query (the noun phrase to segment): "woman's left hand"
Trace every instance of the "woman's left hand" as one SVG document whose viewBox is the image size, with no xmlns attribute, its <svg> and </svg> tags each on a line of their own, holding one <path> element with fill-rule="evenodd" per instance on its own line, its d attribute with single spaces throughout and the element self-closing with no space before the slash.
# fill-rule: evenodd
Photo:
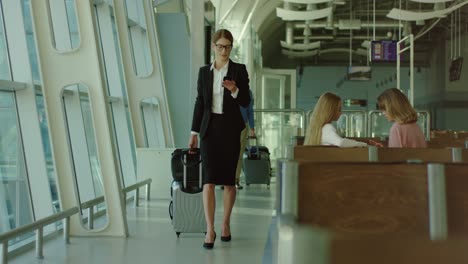
<svg viewBox="0 0 468 264">
<path fill-rule="evenodd" d="M 224 80 L 223 83 L 223 87 L 224 87 L 230 91 L 231 93 L 235 93 L 236 92 L 238 88 L 237 89 L 236 82 L 233 80 Z"/>
</svg>

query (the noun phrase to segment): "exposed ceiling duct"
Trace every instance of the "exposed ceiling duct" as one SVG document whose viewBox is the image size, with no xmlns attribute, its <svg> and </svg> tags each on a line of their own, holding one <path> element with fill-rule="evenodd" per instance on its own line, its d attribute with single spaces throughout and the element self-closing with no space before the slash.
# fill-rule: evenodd
<svg viewBox="0 0 468 264">
<path fill-rule="evenodd" d="M 284 0 L 276 10 L 276 14 L 285 24 L 285 39 L 280 41 L 280 46 L 283 54 L 289 57 L 299 58 L 309 56 L 323 55 L 331 52 L 322 52 L 326 50 L 349 52 L 351 47 L 360 47 L 358 53 L 363 56 L 367 55 L 371 40 L 380 40 L 384 39 L 397 40 L 405 36 L 420 31 L 428 26 L 425 21 L 446 16 L 455 10 L 468 3 L 468 1 L 455 0 L 405 0 L 403 5 L 397 1 L 391 0 Z M 355 55 L 357 50 L 352 50 Z"/>
<path fill-rule="evenodd" d="M 227 23 L 222 25 L 233 29 L 237 40 L 241 34 L 245 39 L 250 37 L 247 30 L 250 25 L 257 34 L 261 48 L 263 65 L 275 68 L 278 62 L 289 67 L 299 62 L 317 64 L 324 63 L 328 65 L 339 62 L 346 65 L 350 58 L 341 52 L 320 52 L 326 50 L 340 49 L 349 51 L 350 47 L 354 50 L 352 54 L 364 54 L 369 49 L 372 40 L 398 40 L 409 34 L 414 34 L 417 44 L 414 51 L 422 57 L 422 53 L 430 52 L 434 41 L 449 37 L 446 29 L 450 28 L 449 17 L 454 10 L 466 4 L 468 0 L 294 0 L 205 0 L 213 2 L 217 11 L 216 16 Z M 289 55 L 282 55 L 284 50 L 295 52 L 312 52 L 312 60 L 298 58 L 288 59 Z M 461 11 L 461 25 L 465 25 L 468 18 L 468 4 Z M 357 60 L 361 61 L 366 58 L 356 56 Z M 405 14 L 410 14 L 411 19 L 406 19 Z M 239 21 L 237 27 L 235 21 Z M 239 33 L 244 30 L 244 34 Z"/>
</svg>

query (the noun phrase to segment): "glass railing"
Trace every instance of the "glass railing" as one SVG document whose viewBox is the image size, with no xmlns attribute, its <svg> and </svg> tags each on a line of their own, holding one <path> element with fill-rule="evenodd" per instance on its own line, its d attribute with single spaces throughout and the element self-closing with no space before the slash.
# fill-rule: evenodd
<svg viewBox="0 0 468 264">
<path fill-rule="evenodd" d="M 336 126 L 337 132 L 341 135 L 345 137 L 367 137 L 367 120 L 368 116 L 366 111 L 360 110 L 342 110 L 342 114 L 338 120 L 333 124 Z M 307 127 L 313 110 L 307 111 L 307 123 L 306 125 Z"/>
<path fill-rule="evenodd" d="M 361 110 L 344 110 L 338 120 L 334 124 L 336 127 L 338 133 L 344 137 L 369 137 L 384 138 L 388 137 L 392 122 L 388 121 L 383 114 L 383 112 L 378 110 L 365 111 Z M 428 140 L 430 137 L 430 113 L 427 111 L 420 110 L 422 111 L 416 111 L 418 116 L 418 120 L 417 122 L 423 131 Z M 313 110 L 307 111 L 307 126 Z"/>
<path fill-rule="evenodd" d="M 271 165 L 273 169 L 276 167 L 276 160 L 280 158 L 285 158 L 287 147 L 290 143 L 291 137 L 304 135 L 305 121 L 305 112 L 301 109 L 260 109 L 254 111 L 255 127 L 257 139 L 257 144 L 268 147 L 270 154 Z"/>
<path fill-rule="evenodd" d="M 390 129 L 393 123 L 387 120 L 382 111 L 375 110 L 369 111 L 368 118 L 369 122 L 368 129 L 368 137 L 388 137 Z M 418 119 L 417 123 L 420 127 L 425 135 L 426 139 L 430 139 L 430 113 L 427 111 L 416 111 L 417 113 Z"/>
</svg>

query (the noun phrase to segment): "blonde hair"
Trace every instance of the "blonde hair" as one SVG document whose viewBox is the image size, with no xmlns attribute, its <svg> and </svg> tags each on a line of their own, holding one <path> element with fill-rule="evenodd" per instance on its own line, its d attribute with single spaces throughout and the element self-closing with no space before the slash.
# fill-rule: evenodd
<svg viewBox="0 0 468 264">
<path fill-rule="evenodd" d="M 395 88 L 385 90 L 377 99 L 377 102 L 379 109 L 386 112 L 389 118 L 401 124 L 413 123 L 417 121 L 417 114 L 407 98 L 399 89 Z"/>
<path fill-rule="evenodd" d="M 328 92 L 321 95 L 317 103 L 314 108 L 313 112 L 309 121 L 309 125 L 306 132 L 304 143 L 304 145 L 321 145 L 322 129 L 324 125 L 332 122 L 337 115 L 341 102 L 341 98 L 333 93 Z"/>
</svg>

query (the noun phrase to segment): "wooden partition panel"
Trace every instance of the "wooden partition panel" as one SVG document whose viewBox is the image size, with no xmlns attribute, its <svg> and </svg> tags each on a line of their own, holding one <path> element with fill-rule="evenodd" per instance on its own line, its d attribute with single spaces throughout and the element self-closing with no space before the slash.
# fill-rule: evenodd
<svg viewBox="0 0 468 264">
<path fill-rule="evenodd" d="M 468 149 L 462 149 L 462 161 L 464 162 L 468 162 Z"/>
<path fill-rule="evenodd" d="M 442 138 L 432 138 L 431 140 L 427 142 L 428 147 L 431 148 L 438 148 L 451 147 L 455 147 L 464 148 L 465 146 L 465 139 Z"/>
<path fill-rule="evenodd" d="M 294 149 L 294 160 L 305 160 L 317 162 L 361 162 L 369 160 L 368 148 L 342 148 L 330 146 L 296 146 Z M 436 148 L 377 148 L 378 162 L 405 162 L 409 160 L 419 160 L 426 162 L 448 163 L 452 162 L 452 148 L 440 147 Z M 462 160 L 468 162 L 468 149 L 462 149 Z"/>
<path fill-rule="evenodd" d="M 398 162 L 410 160 L 420 160 L 426 162 L 436 162 L 441 163 L 448 162 L 452 162 L 452 150 L 449 148 L 378 148 L 378 162 Z"/>
<path fill-rule="evenodd" d="M 346 138 L 350 139 L 363 142 L 365 143 L 369 143 L 370 140 L 383 144 L 384 146 L 388 146 L 388 138 L 384 137 L 348 137 Z"/>
<path fill-rule="evenodd" d="M 354 162 L 365 161 L 369 161 L 368 154 L 368 148 L 341 148 L 333 146 L 296 146 L 294 149 L 294 160 L 308 160 L 317 162 L 344 161 Z"/>
<path fill-rule="evenodd" d="M 340 234 L 354 234 L 371 235 L 384 234 L 429 236 L 428 200 L 427 187 L 427 170 L 425 164 L 360 163 L 317 163 L 305 162 L 299 162 L 298 207 L 298 222 L 330 229 Z"/>
<path fill-rule="evenodd" d="M 449 237 L 458 236 L 468 236 L 468 164 L 464 163 L 465 164 L 446 164 L 445 166 L 447 211 Z"/>
<path fill-rule="evenodd" d="M 468 250 L 467 252 L 468 240 L 462 240 L 433 241 L 415 238 L 395 239 L 382 238 L 376 239 L 332 240 L 330 247 L 330 264 L 397 264 L 414 264 L 418 263 L 429 264 L 439 264 L 444 263 L 457 264 L 468 263 Z"/>
</svg>

